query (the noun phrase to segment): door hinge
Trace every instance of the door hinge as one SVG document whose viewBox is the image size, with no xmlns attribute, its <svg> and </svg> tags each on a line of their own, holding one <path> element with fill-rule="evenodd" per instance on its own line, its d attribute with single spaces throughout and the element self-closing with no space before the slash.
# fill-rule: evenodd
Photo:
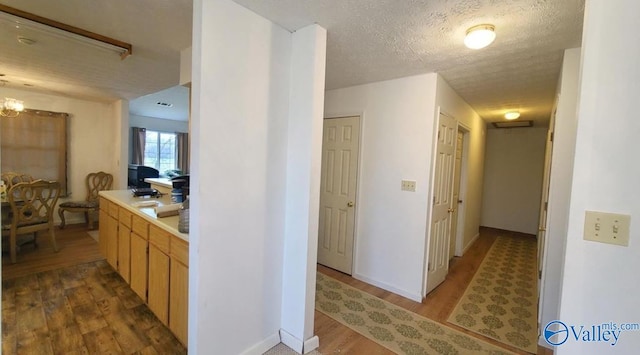
<svg viewBox="0 0 640 355">
<path fill-rule="evenodd" d="M 433 199 L 433 205 L 437 204 L 436 203 L 436 196 L 434 196 Z"/>
<path fill-rule="evenodd" d="M 538 272 L 538 278 L 541 279 L 541 276 L 542 274 L 540 269 Z"/>
<path fill-rule="evenodd" d="M 547 211 L 548 207 L 548 202 L 545 202 L 544 207 L 544 211 Z"/>
<path fill-rule="evenodd" d="M 550 135 L 550 141 L 553 142 L 554 140 L 554 132 L 551 132 Z"/>
<path fill-rule="evenodd" d="M 432 263 L 428 262 L 428 271 L 431 271 L 431 264 Z"/>
</svg>

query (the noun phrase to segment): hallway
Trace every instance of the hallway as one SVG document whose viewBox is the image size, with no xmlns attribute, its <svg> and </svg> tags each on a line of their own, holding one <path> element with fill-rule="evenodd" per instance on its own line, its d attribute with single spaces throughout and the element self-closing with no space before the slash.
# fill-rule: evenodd
<svg viewBox="0 0 640 355">
<path fill-rule="evenodd" d="M 452 259 L 447 279 L 425 298 L 422 303 L 417 303 L 402 297 L 354 279 L 349 276 L 323 266 L 318 266 L 319 271 L 349 285 L 406 309 L 433 320 L 446 326 L 463 332 L 469 335 L 520 354 L 527 354 L 527 353 L 456 326 L 447 322 L 447 319 L 464 293 L 467 286 L 470 282 L 485 256 L 499 235 L 521 238 L 535 238 L 530 235 L 481 227 L 480 236 L 463 257 Z M 343 353 L 392 354 L 394 353 L 321 313 L 316 310 L 315 315 L 315 330 L 320 339 L 320 353 L 327 354 L 340 352 Z M 538 354 L 553 354 L 551 350 L 538 346 Z"/>
</svg>

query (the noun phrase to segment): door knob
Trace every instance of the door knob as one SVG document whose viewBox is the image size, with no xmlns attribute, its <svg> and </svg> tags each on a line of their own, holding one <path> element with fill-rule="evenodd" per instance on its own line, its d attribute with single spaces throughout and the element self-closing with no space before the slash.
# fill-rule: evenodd
<svg viewBox="0 0 640 355">
<path fill-rule="evenodd" d="M 353 201 L 349 201 L 347 204 L 348 207 L 353 207 L 354 206 L 354 202 Z"/>
<path fill-rule="evenodd" d="M 455 209 L 451 208 L 450 207 L 447 211 L 450 213 L 456 212 L 455 211 Z"/>
</svg>

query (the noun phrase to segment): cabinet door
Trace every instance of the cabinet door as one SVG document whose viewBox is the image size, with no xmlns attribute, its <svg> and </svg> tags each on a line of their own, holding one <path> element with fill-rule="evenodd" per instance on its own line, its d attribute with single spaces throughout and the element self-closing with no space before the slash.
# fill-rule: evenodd
<svg viewBox="0 0 640 355">
<path fill-rule="evenodd" d="M 102 256 L 107 257 L 107 249 L 108 233 L 108 229 L 109 217 L 107 209 L 101 209 L 99 213 L 99 249 Z"/>
<path fill-rule="evenodd" d="M 108 263 L 116 270 L 118 270 L 118 264 L 117 266 L 118 258 L 118 220 L 110 216 L 107 219 L 107 228 L 106 239 L 107 253 L 106 258 Z"/>
<path fill-rule="evenodd" d="M 131 233 L 129 227 L 120 222 L 118 232 L 118 271 L 122 278 L 128 283 L 130 283 L 130 237 Z"/>
<path fill-rule="evenodd" d="M 188 267 L 183 264 L 172 259 L 171 261 L 170 286 L 170 301 L 169 324 L 170 329 L 181 343 L 186 346 L 187 342 L 188 306 Z"/>
<path fill-rule="evenodd" d="M 149 243 L 149 258 L 148 269 L 149 273 L 148 296 L 148 306 L 163 324 L 168 325 L 169 297 L 169 277 L 170 267 L 169 256 L 154 245 Z"/>
<path fill-rule="evenodd" d="M 147 298 L 146 294 L 147 290 L 147 281 L 148 245 L 148 241 L 135 233 L 131 233 L 131 251 L 130 285 L 132 289 L 143 301 L 147 302 Z"/>
</svg>

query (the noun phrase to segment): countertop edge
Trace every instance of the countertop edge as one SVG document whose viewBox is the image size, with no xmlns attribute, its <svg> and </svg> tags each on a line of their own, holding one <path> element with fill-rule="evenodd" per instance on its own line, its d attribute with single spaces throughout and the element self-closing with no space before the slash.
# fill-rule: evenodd
<svg viewBox="0 0 640 355">
<path fill-rule="evenodd" d="M 162 205 L 168 205 L 165 200 L 171 198 L 166 196 L 164 198 L 156 199 L 157 198 L 148 199 L 134 198 L 130 190 L 107 190 L 99 192 L 99 196 L 104 198 L 121 206 L 156 226 L 170 233 L 183 241 L 189 242 L 189 235 L 186 233 L 181 233 L 177 228 L 178 217 L 176 216 L 159 218 L 155 216 L 155 212 L 154 207 L 147 207 L 139 208 L 131 205 L 132 202 L 149 200 L 152 201 L 157 200 Z M 123 198 L 124 193 L 128 194 L 129 199 L 125 200 Z M 176 227 L 174 227 L 168 222 L 174 222 L 175 220 Z M 153 214 L 154 216 L 143 212 L 143 210 Z"/>
</svg>

